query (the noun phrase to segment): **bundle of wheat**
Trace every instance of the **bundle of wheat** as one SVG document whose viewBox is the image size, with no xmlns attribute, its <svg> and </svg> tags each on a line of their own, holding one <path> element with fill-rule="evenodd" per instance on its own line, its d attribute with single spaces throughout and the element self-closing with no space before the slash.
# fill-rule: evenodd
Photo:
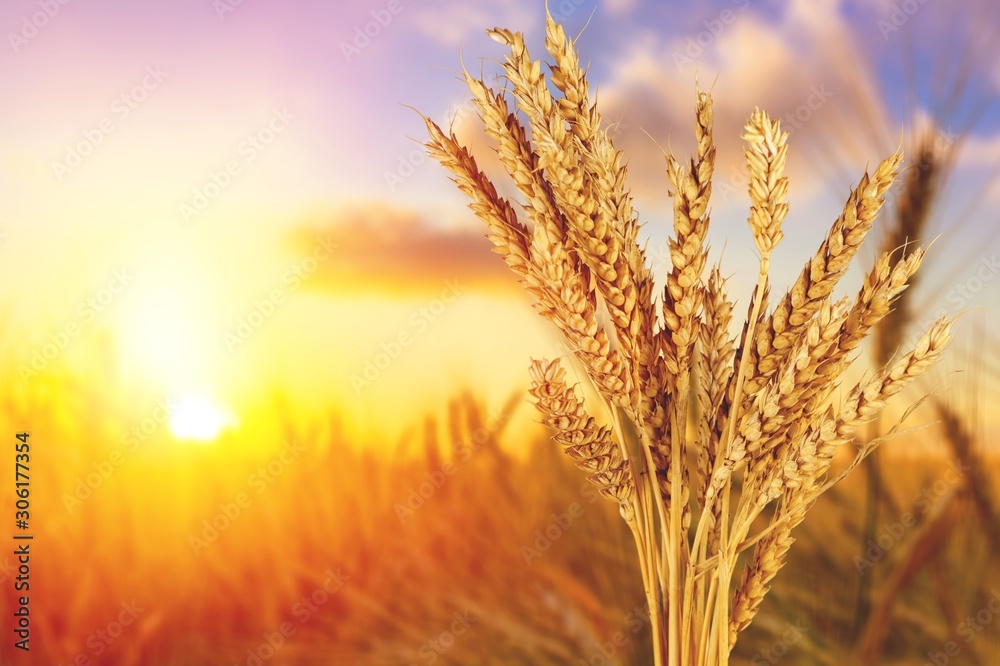
<svg viewBox="0 0 1000 666">
<path fill-rule="evenodd" d="M 638 238 L 639 224 L 631 204 L 623 158 L 603 127 L 573 43 L 549 14 L 545 23 L 550 79 L 560 95 L 551 94 L 540 61 L 531 59 L 522 34 L 497 28 L 488 34 L 510 50 L 503 67 L 516 104 L 529 123 L 524 128 L 503 93 L 464 73 L 479 114 L 523 200 L 524 219 L 498 192 L 457 138 L 426 118 L 429 153 L 448 169 L 489 231 L 489 238 L 533 298 L 538 313 L 555 324 L 592 381 L 610 418 L 601 426 L 566 380 L 561 361 L 534 361 L 531 366 L 532 394 L 555 438 L 607 497 L 618 504 L 635 537 L 653 629 L 656 664 L 725 664 L 740 632 L 751 623 L 793 540 L 791 534 L 820 495 L 863 461 L 885 438 L 863 443 L 843 473 L 831 474 L 831 460 L 894 395 L 937 361 L 949 341 L 953 320 L 942 318 L 927 330 L 913 348 L 834 400 L 850 361 L 849 354 L 887 314 L 922 261 L 921 249 L 896 258 L 889 251 L 878 258 L 856 297 L 834 302 L 832 294 L 871 228 L 903 159 L 899 151 L 882 162 L 852 190 L 842 212 L 790 290 L 768 310 L 770 255 L 782 238 L 781 225 L 787 213 L 786 132 L 762 110 L 753 111 L 744 130 L 751 205 L 748 223 L 761 261 L 741 340 L 729 338 L 732 305 L 718 267 L 705 274 L 709 255 L 706 243 L 715 156 L 712 96 L 698 91 L 695 121 L 697 154 L 686 164 L 667 154 L 667 175 L 673 188 L 673 236 L 668 243 L 672 264 L 658 314 L 652 273 Z M 767 508 L 768 526 L 752 532 Z"/>
</svg>

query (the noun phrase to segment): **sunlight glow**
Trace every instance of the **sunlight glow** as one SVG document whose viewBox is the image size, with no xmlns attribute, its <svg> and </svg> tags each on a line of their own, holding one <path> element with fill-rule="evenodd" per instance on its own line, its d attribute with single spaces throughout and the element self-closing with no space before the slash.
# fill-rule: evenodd
<svg viewBox="0 0 1000 666">
<path fill-rule="evenodd" d="M 217 376 L 214 360 L 220 324 L 217 304 L 213 300 L 214 284 L 208 269 L 193 261 L 182 272 L 173 267 L 147 263 L 125 294 L 117 317 L 123 365 L 131 370 L 143 382 L 174 394 L 189 392 L 188 388 L 210 383 L 209 377 Z"/>
<path fill-rule="evenodd" d="M 187 396 L 177 401 L 177 407 L 170 420 L 170 428 L 175 437 L 182 440 L 193 440 L 201 442 L 208 442 L 216 439 L 225 429 L 235 425 L 235 420 L 229 412 L 212 400 L 201 396 Z"/>
</svg>

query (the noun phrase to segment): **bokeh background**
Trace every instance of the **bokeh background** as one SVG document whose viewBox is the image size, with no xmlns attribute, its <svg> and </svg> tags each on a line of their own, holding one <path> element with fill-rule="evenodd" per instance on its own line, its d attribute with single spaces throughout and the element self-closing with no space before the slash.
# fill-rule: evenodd
<svg viewBox="0 0 1000 666">
<path fill-rule="evenodd" d="M 528 359 L 565 352 L 494 254 L 460 193 L 423 151 L 422 111 L 469 145 L 503 193 L 511 193 L 458 76 L 463 66 L 495 85 L 504 49 L 483 33 L 494 25 L 523 31 L 535 57 L 544 57 L 542 2 L 180 0 L 125 3 L 96 0 L 11 0 L 0 7 L 0 192 L 0 349 L 3 539 L 14 535 L 14 434 L 31 433 L 31 652 L 16 650 L 10 637 L 17 562 L 0 554 L 5 664 L 647 664 L 641 589 L 627 530 L 543 436 L 525 395 Z M 852 291 L 877 251 L 901 238 L 934 243 L 918 284 L 891 325 L 904 345 L 938 316 L 964 314 L 951 358 L 896 406 L 933 394 L 911 420 L 935 425 L 888 445 L 873 466 L 818 506 L 762 614 L 736 651 L 747 663 L 993 663 L 1000 650 L 1000 567 L 997 387 L 998 208 L 1000 204 L 1000 13 L 989 0 L 950 3 L 874 0 L 669 2 L 564 0 L 548 8 L 577 40 L 603 115 L 629 162 L 631 184 L 657 277 L 668 272 L 669 189 L 660 146 L 690 152 L 696 81 L 714 95 L 719 160 L 712 210 L 713 261 L 722 256 L 741 313 L 756 271 L 739 134 L 756 105 L 789 128 L 790 212 L 774 265 L 773 283 L 787 286 L 817 246 L 861 173 L 903 143 L 910 164 L 849 283 Z M 870 372 L 886 349 L 863 349 L 856 373 Z M 556 539 L 538 539 L 562 513 L 575 519 Z"/>
</svg>

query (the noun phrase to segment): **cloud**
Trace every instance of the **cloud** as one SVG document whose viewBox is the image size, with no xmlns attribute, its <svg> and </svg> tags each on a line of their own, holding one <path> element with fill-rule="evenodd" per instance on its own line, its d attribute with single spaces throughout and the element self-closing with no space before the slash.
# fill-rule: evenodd
<svg viewBox="0 0 1000 666">
<path fill-rule="evenodd" d="M 633 11 L 638 5 L 638 0 L 608 0 L 601 5 L 601 6 L 608 11 L 611 16 L 619 16 L 627 14 Z"/>
<path fill-rule="evenodd" d="M 992 136 L 980 136 L 972 135 L 965 138 L 958 155 L 959 163 L 966 166 L 985 166 L 1000 170 L 1000 133 Z"/>
<path fill-rule="evenodd" d="M 440 45 L 455 48 L 465 45 L 474 36 L 481 36 L 487 28 L 496 26 L 530 32 L 540 23 L 540 13 L 535 7 L 521 6 L 515 3 L 505 3 L 487 6 L 478 6 L 468 3 L 454 3 L 446 5 L 440 4 L 422 6 L 419 12 L 414 15 L 414 24 L 424 36 Z"/>
<path fill-rule="evenodd" d="M 468 230 L 450 230 L 434 226 L 415 212 L 374 203 L 341 210 L 309 221 L 296 228 L 288 238 L 296 254 L 303 255 L 321 238 L 328 235 L 337 243 L 334 260 L 323 264 L 316 275 L 306 283 L 309 288 L 327 293 L 360 294 L 378 293 L 398 297 L 413 297 L 440 292 L 442 283 L 448 280 L 457 280 L 463 284 L 475 285 L 478 289 L 514 293 L 517 286 L 515 278 L 501 257 L 491 251 L 492 245 L 485 237 L 485 229 L 480 225 L 471 225 Z"/>
<path fill-rule="evenodd" d="M 979 192 L 979 207 L 984 220 L 990 219 L 989 225 L 996 226 L 992 221 L 994 216 L 991 211 L 1000 206 L 1000 134 L 989 136 L 981 136 L 972 134 L 962 138 L 962 143 L 958 151 L 956 169 L 960 174 L 958 182 L 964 184 L 969 183 L 973 192 Z"/>
<path fill-rule="evenodd" d="M 696 78 L 704 88 L 712 88 L 715 105 L 715 136 L 719 151 L 717 173 L 723 180 L 738 181 L 744 169 L 740 136 L 747 117 L 756 106 L 783 120 L 783 128 L 791 132 L 788 173 L 795 178 L 795 191 L 801 194 L 822 184 L 832 165 L 861 164 L 881 158 L 894 144 L 894 133 L 883 130 L 889 125 L 873 74 L 860 57 L 845 57 L 845 53 L 863 53 L 854 43 L 850 28 L 838 12 L 839 3 L 829 0 L 812 4 L 799 0 L 786 6 L 778 20 L 758 15 L 748 3 L 738 2 L 717 13 L 707 15 L 681 36 L 666 37 L 650 32 L 637 39 L 614 66 L 600 89 L 600 106 L 606 118 L 623 119 L 620 145 L 630 157 L 630 171 L 636 191 L 661 198 L 666 190 L 663 156 L 642 130 L 666 147 L 668 142 L 680 158 L 694 149 L 692 129 Z"/>
</svg>

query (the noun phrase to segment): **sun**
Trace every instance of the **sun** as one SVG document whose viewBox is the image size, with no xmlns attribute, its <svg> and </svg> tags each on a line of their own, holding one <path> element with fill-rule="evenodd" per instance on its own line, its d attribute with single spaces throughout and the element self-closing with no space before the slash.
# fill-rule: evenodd
<svg viewBox="0 0 1000 666">
<path fill-rule="evenodd" d="M 176 401 L 176 406 L 170 418 L 169 427 L 174 436 L 178 439 L 204 443 L 216 440 L 224 430 L 235 425 L 235 419 L 226 409 L 210 398 L 202 396 L 186 396 Z"/>
</svg>

